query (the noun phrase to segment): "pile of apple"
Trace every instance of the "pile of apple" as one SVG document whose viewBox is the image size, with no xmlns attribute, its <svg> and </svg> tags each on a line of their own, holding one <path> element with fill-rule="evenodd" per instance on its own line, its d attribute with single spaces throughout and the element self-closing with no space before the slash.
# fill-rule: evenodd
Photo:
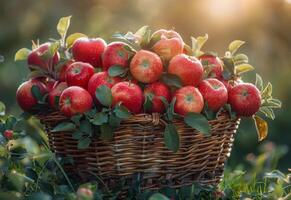
<svg viewBox="0 0 291 200">
<path fill-rule="evenodd" d="M 202 53 L 201 48 L 207 39 L 207 35 L 204 37 L 192 38 L 192 48 L 185 43 L 179 33 L 173 30 L 158 30 L 152 34 L 148 27 L 143 27 L 135 33 L 119 34 L 114 35 L 115 41 L 107 43 L 101 38 L 90 38 L 80 33 L 73 34 L 66 39 L 66 21 L 59 21 L 58 30 L 62 38 L 56 42 L 49 42 L 41 44 L 33 44 L 33 50 L 22 49 L 18 52 L 16 57 L 27 60 L 27 64 L 31 72 L 30 79 L 20 85 L 17 91 L 17 102 L 24 111 L 31 112 L 38 112 L 46 106 L 46 111 L 58 110 L 68 117 L 87 112 L 94 108 L 100 111 L 104 108 L 110 109 L 118 105 L 126 108 L 131 114 L 148 113 L 165 113 L 170 104 L 175 114 L 184 117 L 190 113 L 217 113 L 228 105 L 237 117 L 250 117 L 257 113 L 262 105 L 272 100 L 268 91 L 261 95 L 263 89 L 258 89 L 254 84 L 242 82 L 241 75 L 254 69 L 249 63 L 246 54 L 234 54 L 244 42 L 238 40 L 231 43 L 229 49 L 223 57 L 218 57 L 215 53 Z"/>
</svg>

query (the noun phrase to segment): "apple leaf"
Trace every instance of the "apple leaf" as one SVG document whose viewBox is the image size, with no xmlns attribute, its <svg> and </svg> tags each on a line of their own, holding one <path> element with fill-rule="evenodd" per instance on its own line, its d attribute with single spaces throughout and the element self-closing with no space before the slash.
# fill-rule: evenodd
<svg viewBox="0 0 291 200">
<path fill-rule="evenodd" d="M 109 87 L 105 85 L 102 85 L 96 89 L 96 97 L 102 105 L 110 107 L 112 104 L 113 99 L 111 91 Z"/>
<path fill-rule="evenodd" d="M 208 34 L 203 35 L 205 36 L 198 36 L 196 39 L 195 37 L 191 37 L 192 47 L 192 51 L 194 52 L 194 56 L 198 57 L 199 56 L 203 54 L 203 51 L 202 53 L 201 49 L 208 39 Z"/>
<path fill-rule="evenodd" d="M 231 105 L 229 104 L 225 104 L 224 107 L 224 109 L 228 112 L 230 117 L 232 120 L 236 119 L 236 117 L 237 117 L 235 112 L 231 109 Z"/>
<path fill-rule="evenodd" d="M 85 34 L 81 33 L 74 33 L 70 35 L 66 38 L 66 47 L 69 48 L 72 46 L 76 39 L 77 40 L 79 38 L 83 37 L 87 37 Z"/>
<path fill-rule="evenodd" d="M 267 99 L 272 97 L 272 84 L 269 82 L 268 82 L 266 87 L 265 87 L 261 93 L 261 95 L 263 99 L 266 98 Z"/>
<path fill-rule="evenodd" d="M 252 65 L 248 64 L 239 64 L 241 65 L 236 65 L 235 68 L 235 74 L 239 74 L 238 75 L 254 70 L 254 67 Z"/>
<path fill-rule="evenodd" d="M 66 17 L 62 17 L 59 21 L 57 25 L 57 30 L 62 39 L 65 38 L 67 31 L 70 25 L 70 20 L 72 16 L 68 16 Z"/>
<path fill-rule="evenodd" d="M 151 31 L 149 27 L 150 26 L 144 26 L 142 27 L 134 34 L 137 38 L 138 44 L 143 48 L 148 46 L 151 38 Z"/>
<path fill-rule="evenodd" d="M 263 90 L 263 81 L 260 75 L 258 74 L 256 74 L 256 79 L 255 84 L 257 88 L 261 91 Z"/>
<path fill-rule="evenodd" d="M 166 118 L 171 121 L 173 120 L 176 113 L 174 112 L 174 108 L 176 101 L 176 97 L 174 97 L 171 102 L 167 108 L 166 113 Z"/>
<path fill-rule="evenodd" d="M 231 58 L 223 57 L 225 58 L 222 58 L 223 63 L 224 67 L 224 69 L 228 70 L 231 74 L 234 74 L 234 71 L 235 67 L 233 59 Z"/>
<path fill-rule="evenodd" d="M 104 124 L 108 122 L 108 114 L 104 112 L 100 112 L 96 113 L 93 119 L 89 121 L 93 124 L 96 125 L 100 125 Z"/>
<path fill-rule="evenodd" d="M 83 120 L 80 122 L 80 126 L 79 128 L 81 132 L 82 130 L 82 132 L 87 134 L 90 135 L 92 134 L 92 126 L 88 120 Z"/>
<path fill-rule="evenodd" d="M 120 76 L 126 73 L 127 71 L 128 70 L 124 67 L 120 65 L 115 65 L 111 66 L 108 70 L 108 72 L 109 76 L 113 77 Z"/>
<path fill-rule="evenodd" d="M 119 127 L 122 120 L 123 119 L 121 119 L 118 117 L 113 113 L 109 115 L 109 119 L 108 122 L 109 120 L 109 125 L 113 127 Z"/>
<path fill-rule="evenodd" d="M 105 140 L 112 140 L 114 135 L 114 131 L 112 127 L 111 126 L 107 124 L 103 124 L 102 126 L 101 124 L 100 130 L 101 134 L 100 135 L 100 139 Z"/>
<path fill-rule="evenodd" d="M 42 95 L 40 90 L 38 86 L 37 85 L 33 85 L 31 89 L 31 92 L 34 98 L 38 101 L 42 101 L 42 99 L 43 95 Z"/>
<path fill-rule="evenodd" d="M 91 139 L 88 137 L 84 138 L 81 138 L 78 142 L 78 146 L 77 144 L 78 149 L 84 149 L 88 148 L 91 142 Z"/>
<path fill-rule="evenodd" d="M 259 111 L 265 115 L 267 117 L 273 120 L 275 119 L 275 115 L 273 109 L 269 107 L 265 106 L 264 107 L 260 107 Z"/>
<path fill-rule="evenodd" d="M 184 51 L 185 51 L 187 55 L 192 56 L 194 56 L 194 53 L 192 49 L 189 45 L 185 44 L 184 45 Z"/>
<path fill-rule="evenodd" d="M 271 98 L 266 100 L 268 101 L 262 105 L 266 105 L 267 107 L 274 108 L 281 108 L 282 106 L 282 104 L 280 100 L 279 99 L 275 99 Z"/>
<path fill-rule="evenodd" d="M 180 144 L 179 134 L 178 133 L 175 126 L 172 124 L 167 124 L 165 128 L 164 137 L 165 144 L 167 148 L 174 152 L 174 153 L 178 151 Z"/>
<path fill-rule="evenodd" d="M 149 200 L 169 200 L 169 198 L 160 193 L 156 193 L 154 194 L 151 196 L 150 196 Z"/>
<path fill-rule="evenodd" d="M 161 79 L 161 81 L 170 86 L 173 86 L 178 88 L 182 87 L 182 83 L 179 77 L 176 75 L 165 73 L 166 74 L 162 74 Z"/>
<path fill-rule="evenodd" d="M 152 108 L 153 104 L 152 102 L 153 98 L 153 94 L 146 94 L 145 96 L 145 100 L 143 105 L 144 111 L 148 111 Z"/>
<path fill-rule="evenodd" d="M 4 61 L 5 60 L 3 55 L 0 55 L 0 63 L 3 63 Z"/>
<path fill-rule="evenodd" d="M 80 130 L 77 130 L 72 133 L 72 138 L 78 140 L 82 138 L 83 134 Z"/>
<path fill-rule="evenodd" d="M 228 48 L 231 54 L 234 55 L 235 53 L 245 42 L 240 40 L 233 40 L 235 41 L 231 42 Z"/>
<path fill-rule="evenodd" d="M 70 118 L 72 122 L 73 122 L 78 126 L 80 126 L 80 121 L 82 117 L 82 114 L 77 114 L 75 115 Z"/>
<path fill-rule="evenodd" d="M 6 108 L 4 103 L 0 101 L 0 116 L 4 116 L 5 114 L 5 112 Z"/>
<path fill-rule="evenodd" d="M 234 56 L 234 61 L 235 65 L 243 64 L 247 64 L 248 62 L 248 56 L 244 54 L 236 54 L 238 55 Z"/>
<path fill-rule="evenodd" d="M 258 140 L 261 141 L 267 137 L 268 131 L 268 125 L 266 121 L 259 117 L 259 116 L 256 115 L 253 117 L 255 124 L 258 136 Z"/>
<path fill-rule="evenodd" d="M 130 117 L 131 115 L 131 114 L 128 109 L 124 106 L 120 104 L 117 104 L 114 109 L 114 112 L 117 117 L 121 119 L 126 119 Z"/>
<path fill-rule="evenodd" d="M 211 135 L 210 134 L 210 126 L 208 122 L 208 121 L 204 115 L 196 113 L 190 112 L 189 114 L 188 112 L 184 118 L 185 123 L 191 127 L 197 130 L 203 134 L 207 136 Z"/>
<path fill-rule="evenodd" d="M 203 112 L 206 117 L 208 120 L 212 120 L 216 118 L 216 116 L 215 112 L 210 109 L 209 108 L 208 103 L 206 100 L 204 106 L 202 113 Z"/>
<path fill-rule="evenodd" d="M 51 132 L 55 132 L 70 131 L 75 130 L 76 127 L 74 123 L 70 122 L 63 122 L 59 124 L 51 130 Z"/>
<path fill-rule="evenodd" d="M 15 55 L 14 60 L 17 61 L 26 60 L 28 56 L 31 51 L 29 49 L 25 48 L 22 48 L 18 50 Z"/>
</svg>

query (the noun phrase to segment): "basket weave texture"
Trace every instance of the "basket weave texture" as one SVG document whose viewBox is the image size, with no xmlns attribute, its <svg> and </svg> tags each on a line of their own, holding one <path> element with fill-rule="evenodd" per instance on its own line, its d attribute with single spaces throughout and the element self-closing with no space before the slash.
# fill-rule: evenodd
<svg viewBox="0 0 291 200">
<path fill-rule="evenodd" d="M 120 127 L 116 130 L 112 141 L 104 141 L 97 138 L 93 138 L 89 148 L 80 151 L 77 147 L 78 141 L 72 138 L 72 132 L 50 132 L 57 124 L 69 120 L 58 112 L 54 112 L 46 115 L 39 115 L 38 117 L 45 126 L 48 134 L 50 147 L 57 154 L 64 156 L 69 156 L 73 158 L 74 166 L 66 166 L 66 171 L 84 178 L 94 174 L 103 180 L 103 184 L 110 185 L 122 179 L 130 184 L 137 173 L 141 176 L 141 185 L 143 189 L 159 189 L 166 186 L 176 188 L 197 182 L 201 184 L 210 184 L 215 185 L 219 183 L 223 175 L 224 165 L 230 153 L 234 138 L 234 135 L 239 125 L 240 119 L 230 119 L 226 112 L 222 112 L 218 115 L 217 119 L 209 121 L 211 128 L 211 136 L 204 136 L 196 130 L 186 125 L 183 120 L 176 120 L 173 122 L 177 129 L 180 139 L 180 147 L 177 153 L 173 153 L 165 147 L 164 138 L 165 121 L 162 120 L 158 114 L 141 114 L 135 115 L 123 121 Z"/>
</svg>

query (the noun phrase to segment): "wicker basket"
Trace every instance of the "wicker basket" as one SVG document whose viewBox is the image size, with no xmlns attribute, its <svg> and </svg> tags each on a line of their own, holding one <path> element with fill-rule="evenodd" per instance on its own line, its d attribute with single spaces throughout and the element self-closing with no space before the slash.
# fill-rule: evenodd
<svg viewBox="0 0 291 200">
<path fill-rule="evenodd" d="M 141 183 L 142 189 L 158 189 L 166 186 L 176 188 L 197 182 L 203 184 L 210 184 L 215 185 L 219 183 L 222 177 L 225 163 L 230 154 L 234 136 L 240 121 L 239 119 L 231 120 L 226 112 L 220 113 L 217 119 L 210 121 L 212 136 L 204 136 L 197 131 L 189 127 L 181 120 L 174 121 L 180 136 L 180 148 L 178 152 L 174 153 L 170 151 L 165 147 L 163 134 L 165 126 L 165 122 L 156 113 L 151 115 L 147 114 L 143 114 L 135 115 L 128 119 L 122 122 L 121 126 L 115 131 L 114 140 L 107 142 L 94 138 L 89 148 L 84 150 L 77 149 L 77 141 L 73 139 L 70 132 L 50 132 L 51 129 L 59 123 L 68 120 L 58 112 L 38 116 L 40 120 L 46 127 L 49 139 L 49 143 L 53 151 L 64 156 L 71 156 L 74 161 L 74 165 L 65 167 L 67 172 L 72 173 L 86 179 L 94 174 L 101 178 L 106 185 L 111 185 L 117 182 L 121 179 L 130 185 L 137 173 L 142 177 Z"/>
</svg>

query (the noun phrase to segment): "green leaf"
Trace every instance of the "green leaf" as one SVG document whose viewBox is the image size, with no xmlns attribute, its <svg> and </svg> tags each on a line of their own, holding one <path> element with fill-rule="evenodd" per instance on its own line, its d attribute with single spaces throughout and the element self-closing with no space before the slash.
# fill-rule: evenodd
<svg viewBox="0 0 291 200">
<path fill-rule="evenodd" d="M 256 80 L 255 84 L 257 88 L 261 91 L 263 90 L 263 81 L 260 75 L 258 74 L 256 74 Z"/>
<path fill-rule="evenodd" d="M 166 147 L 175 153 L 176 152 L 178 151 L 180 144 L 179 134 L 178 133 L 175 126 L 172 124 L 167 124 L 165 130 L 164 135 L 164 139 Z"/>
<path fill-rule="evenodd" d="M 268 133 L 268 126 L 267 122 L 258 116 L 255 115 L 253 118 L 255 123 L 256 128 L 258 136 L 258 140 L 261 141 L 267 137 Z"/>
<path fill-rule="evenodd" d="M 174 112 L 174 108 L 176 101 L 176 97 L 174 97 L 168 107 L 166 111 L 166 115 L 167 119 L 171 121 L 173 120 L 176 113 Z"/>
<path fill-rule="evenodd" d="M 114 77 L 122 75 L 126 73 L 127 71 L 128 70 L 124 67 L 120 65 L 114 65 L 110 67 L 108 71 L 109 76 Z"/>
<path fill-rule="evenodd" d="M 94 117 L 91 121 L 92 124 L 96 125 L 100 125 L 104 124 L 108 122 L 108 114 L 104 112 L 99 112 L 97 113 L 96 113 Z"/>
<path fill-rule="evenodd" d="M 231 42 L 228 48 L 231 54 L 234 55 L 234 53 L 246 42 L 239 40 L 233 40 L 235 41 Z"/>
<path fill-rule="evenodd" d="M 154 194 L 151 196 L 150 196 L 149 200 L 169 200 L 169 198 L 160 193 L 156 193 Z"/>
<path fill-rule="evenodd" d="M 231 78 L 231 73 L 228 71 L 224 70 L 222 73 L 223 78 L 226 80 L 230 80 Z"/>
<path fill-rule="evenodd" d="M 82 114 L 77 114 L 71 117 L 71 121 L 73 121 L 78 127 L 80 124 L 80 119 L 82 118 Z"/>
<path fill-rule="evenodd" d="M 119 127 L 121 122 L 121 119 L 119 118 L 114 114 L 110 114 L 109 117 L 109 125 L 113 127 Z"/>
<path fill-rule="evenodd" d="M 6 108 L 4 103 L 0 101 L 0 116 L 4 116 L 5 114 L 5 112 Z"/>
<path fill-rule="evenodd" d="M 202 114 L 194 113 L 187 113 L 185 117 L 184 118 L 185 123 L 191 127 L 197 130 L 203 134 L 209 136 L 210 134 L 210 126 L 207 119 Z"/>
<path fill-rule="evenodd" d="M 234 63 L 232 58 L 229 58 L 226 57 L 222 58 L 222 60 L 224 65 L 224 69 L 226 69 L 232 74 L 234 74 L 234 70 L 235 68 Z"/>
<path fill-rule="evenodd" d="M 269 81 L 266 87 L 265 87 L 261 93 L 261 95 L 263 99 L 266 98 L 271 98 L 272 96 L 272 85 Z"/>
<path fill-rule="evenodd" d="M 83 138 L 78 141 L 78 147 L 77 145 L 78 149 L 84 149 L 88 148 L 91 142 L 91 139 L 88 137 L 84 138 Z"/>
<path fill-rule="evenodd" d="M 44 200 L 52 200 L 52 197 L 49 195 L 45 193 L 41 192 L 37 192 L 30 194 L 30 196 L 26 199 L 31 200 L 41 200 L 39 199 Z"/>
<path fill-rule="evenodd" d="M 70 122 L 63 122 L 59 124 L 50 131 L 53 132 L 57 132 L 66 131 L 70 131 L 75 130 L 76 127 L 74 123 Z"/>
<path fill-rule="evenodd" d="M 100 130 L 101 132 L 100 139 L 105 140 L 112 140 L 114 135 L 114 133 L 113 129 L 110 125 L 106 124 L 102 124 L 104 125 L 101 125 Z"/>
<path fill-rule="evenodd" d="M 215 119 L 216 115 L 215 112 L 210 109 L 209 109 L 207 100 L 204 105 L 203 112 L 208 120 L 212 120 Z"/>
<path fill-rule="evenodd" d="M 144 26 L 140 28 L 134 35 L 138 37 L 138 43 L 141 47 L 145 47 L 148 46 L 151 38 L 151 31 L 149 27 L 150 26 Z"/>
<path fill-rule="evenodd" d="M 59 34 L 62 37 L 60 38 L 65 38 L 67 31 L 70 25 L 70 20 L 72 16 L 68 16 L 66 17 L 62 17 L 59 21 L 57 25 L 57 30 Z"/>
<path fill-rule="evenodd" d="M 195 56 L 197 57 L 203 54 L 203 51 L 202 53 L 201 49 L 208 39 L 208 34 L 203 35 L 205 36 L 198 36 L 197 38 L 191 37 L 192 45 L 192 51 L 193 51 Z"/>
<path fill-rule="evenodd" d="M 85 34 L 81 33 L 74 33 L 70 35 L 66 38 L 66 47 L 69 48 L 71 47 L 76 40 L 83 37 L 87 38 L 87 36 Z"/>
<path fill-rule="evenodd" d="M 254 67 L 252 65 L 248 64 L 242 64 L 235 66 L 235 74 L 239 74 L 238 75 L 254 70 Z"/>
<path fill-rule="evenodd" d="M 166 73 L 161 76 L 161 81 L 170 86 L 174 86 L 178 88 L 182 87 L 182 83 L 180 78 L 176 75 Z"/>
<path fill-rule="evenodd" d="M 281 108 L 282 106 L 282 104 L 280 100 L 279 99 L 275 99 L 271 98 L 272 99 L 267 99 L 267 104 L 266 102 L 267 105 L 265 106 L 272 108 Z"/>
<path fill-rule="evenodd" d="M 17 61 L 26 60 L 28 56 L 31 51 L 29 49 L 25 48 L 22 48 L 18 50 L 15 55 L 14 60 Z"/>
<path fill-rule="evenodd" d="M 143 105 L 144 111 L 148 111 L 152 108 L 153 104 L 152 102 L 153 98 L 153 95 L 152 94 L 148 94 L 145 96 L 145 100 Z"/>
<path fill-rule="evenodd" d="M 128 109 L 124 106 L 120 104 L 117 104 L 115 107 L 114 112 L 117 117 L 121 119 L 126 119 L 130 117 L 131 115 L 131 114 Z"/>
<path fill-rule="evenodd" d="M 226 110 L 227 112 L 228 110 L 229 115 L 232 120 L 236 118 L 236 114 L 233 110 L 232 112 L 231 105 L 229 104 L 225 104 L 224 107 Z"/>
<path fill-rule="evenodd" d="M 273 120 L 275 119 L 275 115 L 272 108 L 268 107 L 260 107 L 259 111 L 265 115 L 267 117 Z"/>
<path fill-rule="evenodd" d="M 105 85 L 102 85 L 96 89 L 96 97 L 102 105 L 110 107 L 112 104 L 113 99 L 111 91 L 109 87 Z"/>
<path fill-rule="evenodd" d="M 248 56 L 244 54 L 236 54 L 238 55 L 234 56 L 234 61 L 235 65 L 243 64 L 247 64 L 248 62 Z"/>
<path fill-rule="evenodd" d="M 189 45 L 185 44 L 184 45 L 184 50 L 186 53 L 186 55 L 193 56 L 194 56 L 194 53 L 192 49 Z"/>
<path fill-rule="evenodd" d="M 89 121 L 87 120 L 82 120 L 80 124 L 80 127 L 79 127 L 82 132 L 90 135 L 92 134 L 92 127 Z"/>
<path fill-rule="evenodd" d="M 83 134 L 80 130 L 77 130 L 73 132 L 72 137 L 74 139 L 78 140 L 82 138 Z"/>
<path fill-rule="evenodd" d="M 6 60 L 5 59 L 3 55 L 0 55 L 0 63 L 2 63 Z"/>
<path fill-rule="evenodd" d="M 40 90 L 38 86 L 37 85 L 33 85 L 31 89 L 32 94 L 34 98 L 38 101 L 42 101 L 42 95 Z"/>
</svg>

